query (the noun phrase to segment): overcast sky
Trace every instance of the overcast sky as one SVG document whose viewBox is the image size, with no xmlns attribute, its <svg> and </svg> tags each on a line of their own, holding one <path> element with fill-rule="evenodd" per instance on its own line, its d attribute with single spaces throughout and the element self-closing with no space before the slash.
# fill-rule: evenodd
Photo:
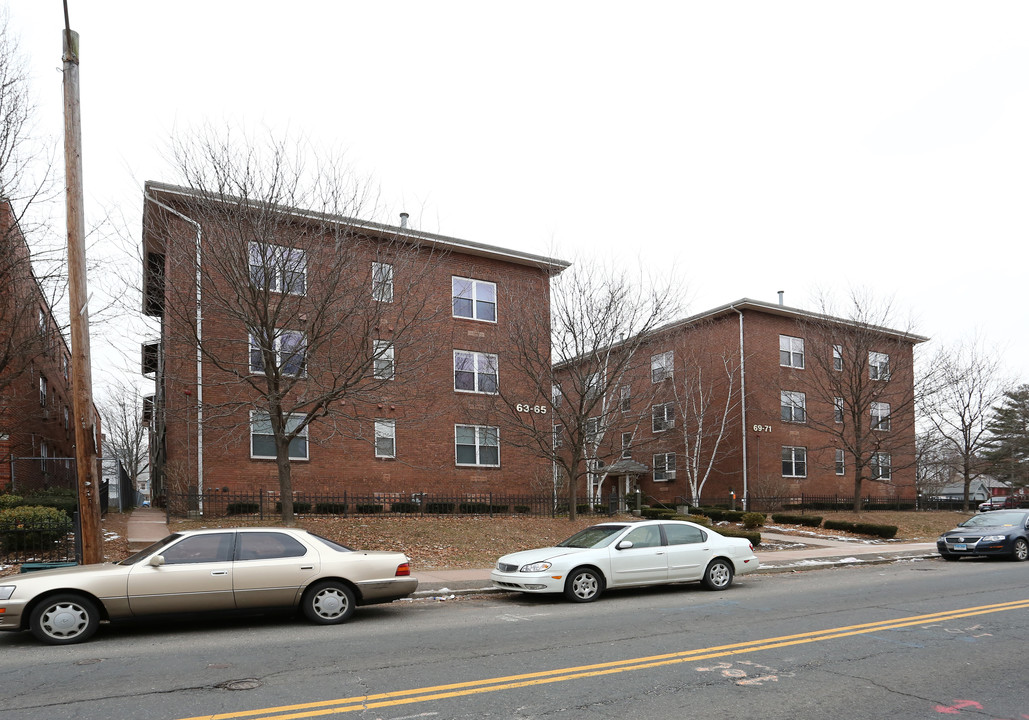
<svg viewBox="0 0 1029 720">
<path fill-rule="evenodd" d="M 414 228 L 571 260 L 593 254 L 675 273 L 691 314 L 744 297 L 774 302 L 782 289 L 788 305 L 814 310 L 818 293 L 862 288 L 895 300 L 895 325 L 934 338 L 927 352 L 979 334 L 1002 355 L 1009 376 L 1029 383 L 1029 326 L 1024 298 L 1029 260 L 1029 3 L 1023 2 L 581 2 L 293 2 L 69 0 L 72 29 L 81 33 L 81 90 L 87 225 L 113 210 L 138 245 L 143 180 L 174 181 L 160 154 L 173 134 L 204 123 L 303 133 L 315 142 L 343 147 L 355 171 L 381 189 L 382 222 L 408 211 Z M 61 0 L 9 2 L 10 22 L 29 61 L 44 128 L 61 140 Z M 119 342 L 138 363 L 137 339 L 107 332 L 95 343 Z M 122 363 L 110 362 L 93 370 L 103 384 Z"/>
</svg>

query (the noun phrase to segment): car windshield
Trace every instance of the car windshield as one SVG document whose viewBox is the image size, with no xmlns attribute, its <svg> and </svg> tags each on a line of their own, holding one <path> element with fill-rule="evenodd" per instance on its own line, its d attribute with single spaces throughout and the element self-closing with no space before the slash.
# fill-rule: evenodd
<svg viewBox="0 0 1029 720">
<path fill-rule="evenodd" d="M 960 523 L 959 527 L 991 527 L 1007 525 L 1019 525 L 1023 523 L 1027 513 L 1021 512 L 994 511 L 987 514 L 973 516 L 964 522 Z"/>
<path fill-rule="evenodd" d="M 619 532 L 625 529 L 626 525 L 597 525 L 585 529 L 558 543 L 555 547 L 592 548 L 598 548 L 607 546 Z"/>
<path fill-rule="evenodd" d="M 154 553 L 161 548 L 180 538 L 181 534 L 173 533 L 130 556 L 115 563 L 121 565 L 131 565 Z"/>
</svg>

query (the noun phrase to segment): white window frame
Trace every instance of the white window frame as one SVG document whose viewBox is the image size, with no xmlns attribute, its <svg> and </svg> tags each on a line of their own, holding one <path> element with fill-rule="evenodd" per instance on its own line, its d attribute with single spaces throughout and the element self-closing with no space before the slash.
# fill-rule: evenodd
<svg viewBox="0 0 1029 720">
<path fill-rule="evenodd" d="M 652 432 L 657 433 L 666 431 L 675 427 L 675 405 L 672 401 L 652 406 Z"/>
<path fill-rule="evenodd" d="M 394 293 L 394 269 L 392 264 L 374 261 L 371 264 L 371 287 L 372 299 L 378 302 L 389 303 L 393 303 Z"/>
<path fill-rule="evenodd" d="M 274 349 L 277 365 L 282 375 L 290 377 L 305 377 L 307 370 L 307 344 L 306 333 L 298 330 L 277 330 L 274 340 Z M 302 356 L 299 372 L 287 372 L 284 362 L 283 351 L 283 338 L 288 336 L 293 337 L 299 336 L 301 340 Z M 260 347 L 256 340 L 255 335 L 249 335 L 248 353 L 249 369 L 252 374 L 266 374 L 266 370 L 263 366 L 263 355 L 260 351 Z M 261 367 L 255 367 L 254 363 L 255 357 L 255 351 L 257 351 L 256 357 L 261 361 Z"/>
<path fill-rule="evenodd" d="M 619 405 L 621 413 L 626 413 L 630 411 L 631 407 L 631 386 L 627 385 L 622 385 L 619 389 Z"/>
<path fill-rule="evenodd" d="M 807 448 L 800 446 L 782 446 L 782 453 L 783 477 L 790 478 L 807 478 Z M 791 467 L 791 471 L 787 473 L 785 465 L 788 461 Z M 787 460 L 787 454 L 790 454 Z"/>
<path fill-rule="evenodd" d="M 845 408 L 844 399 L 841 397 L 834 397 L 833 400 L 834 422 L 838 424 L 843 424 L 845 417 L 844 412 Z"/>
<path fill-rule="evenodd" d="M 653 455 L 653 478 L 654 482 L 669 482 L 675 479 L 676 465 L 675 452 L 671 453 L 657 453 Z"/>
<path fill-rule="evenodd" d="M 494 354 L 465 350 L 454 349 L 453 354 L 454 384 L 454 392 L 486 394 L 497 394 L 499 390 L 499 379 L 498 356 Z M 459 388 L 457 382 L 457 372 L 471 374 L 473 389 Z M 471 369 L 464 368 L 458 369 L 458 355 L 471 358 Z M 484 381 L 492 376 L 495 389 L 483 389 Z"/>
<path fill-rule="evenodd" d="M 873 479 L 886 480 L 892 480 L 891 454 L 887 453 L 872 453 L 869 464 Z"/>
<path fill-rule="evenodd" d="M 651 355 L 651 379 L 652 383 L 657 383 L 667 379 L 671 379 L 674 375 L 674 350 L 670 350 L 665 352 Z"/>
<path fill-rule="evenodd" d="M 795 391 L 781 391 L 781 418 L 783 422 L 795 423 L 799 424 L 806 423 L 806 393 Z"/>
<path fill-rule="evenodd" d="M 386 340 L 373 340 L 373 377 L 377 379 L 386 380 L 393 380 L 395 377 L 395 365 L 394 342 Z"/>
<path fill-rule="evenodd" d="M 564 428 L 563 424 L 558 423 L 553 425 L 553 447 L 555 451 L 563 446 L 563 436 Z"/>
<path fill-rule="evenodd" d="M 877 402 L 872 402 L 870 406 L 871 421 L 873 430 L 884 431 L 891 431 L 891 408 L 889 403 Z"/>
<path fill-rule="evenodd" d="M 832 362 L 834 371 L 842 372 L 843 368 L 843 350 L 842 345 L 834 344 L 833 347 L 833 355 Z"/>
<path fill-rule="evenodd" d="M 785 335 L 779 335 L 780 362 L 780 366 L 798 369 L 804 369 L 806 360 L 805 355 L 805 342 L 803 338 Z"/>
<path fill-rule="evenodd" d="M 588 418 L 585 425 L 585 441 L 589 444 L 596 445 L 600 442 L 602 430 L 601 425 L 601 418 L 598 416 Z"/>
<path fill-rule="evenodd" d="M 845 475 L 845 453 L 843 449 L 835 449 L 835 473 L 837 476 L 841 476 Z"/>
<path fill-rule="evenodd" d="M 500 467 L 500 442 L 499 437 L 500 431 L 499 427 L 491 426 L 457 424 L 455 428 L 455 464 L 460 467 Z M 458 448 L 462 446 L 471 447 L 467 444 L 458 444 L 458 429 L 470 429 L 474 430 L 475 452 L 476 459 L 474 463 L 460 462 Z M 489 447 L 496 447 L 496 463 L 482 462 L 482 449 Z M 495 440 L 495 444 L 489 444 L 490 434 Z"/>
<path fill-rule="evenodd" d="M 389 459 L 396 458 L 396 421 L 393 419 L 376 419 L 374 422 L 374 450 L 376 458 Z M 389 443 L 388 449 L 383 449 L 380 443 L 385 440 Z"/>
<path fill-rule="evenodd" d="M 562 399 L 563 397 L 560 385 L 558 384 L 552 384 L 552 407 L 555 409 L 562 407 Z"/>
<path fill-rule="evenodd" d="M 47 404 L 48 390 L 48 384 L 46 376 L 40 373 L 39 378 L 40 407 L 46 408 Z"/>
<path fill-rule="evenodd" d="M 257 286 L 255 279 L 255 270 L 262 273 L 268 272 L 268 291 L 277 293 L 297 295 L 306 295 L 307 283 L 306 258 L 307 253 L 303 249 L 258 242 L 249 242 L 249 277 L 251 285 Z M 301 288 L 297 288 L 298 277 Z"/>
<path fill-rule="evenodd" d="M 869 375 L 870 379 L 888 381 L 890 377 L 890 366 L 889 355 L 885 353 L 870 351 L 868 356 L 869 368 Z"/>
<path fill-rule="evenodd" d="M 497 283 L 458 276 L 452 276 L 452 317 L 484 322 L 497 323 L 499 305 L 497 291 Z M 470 314 L 459 314 L 456 305 L 458 299 L 471 301 L 471 309 Z M 480 299 L 479 287 L 486 288 L 492 288 L 492 301 L 485 299 Z M 470 283 L 469 287 L 471 295 L 470 298 L 464 294 L 464 288 L 459 292 L 458 288 L 458 284 Z M 480 316 L 487 314 L 479 308 L 484 308 L 492 305 L 492 318 Z"/>
<path fill-rule="evenodd" d="M 621 459 L 627 459 L 631 458 L 633 434 L 632 432 L 623 432 L 621 435 Z"/>
<path fill-rule="evenodd" d="M 267 412 L 259 411 L 250 411 L 250 459 L 276 459 L 273 448 L 271 455 L 259 455 L 254 453 L 254 439 L 255 435 L 262 437 L 271 437 L 274 445 L 274 436 L 271 429 L 270 416 Z M 309 425 L 305 427 L 290 443 L 289 454 L 289 461 L 306 461 L 310 459 L 309 454 L 310 444 L 308 438 Z M 303 415 L 295 414 L 287 417 L 287 431 L 291 422 L 298 424 L 303 419 Z M 267 422 L 268 432 L 264 433 L 255 432 L 257 422 Z M 303 454 L 294 454 L 294 443 L 302 439 Z"/>
</svg>

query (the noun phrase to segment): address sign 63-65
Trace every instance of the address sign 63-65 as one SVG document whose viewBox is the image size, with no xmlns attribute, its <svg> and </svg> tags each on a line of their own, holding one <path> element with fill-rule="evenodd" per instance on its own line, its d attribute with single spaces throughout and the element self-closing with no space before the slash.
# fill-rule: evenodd
<svg viewBox="0 0 1029 720">
<path fill-rule="evenodd" d="M 543 405 L 531 405 L 518 403 L 520 404 L 516 404 L 516 411 L 519 412 L 539 414 L 547 414 L 547 406 Z"/>
</svg>

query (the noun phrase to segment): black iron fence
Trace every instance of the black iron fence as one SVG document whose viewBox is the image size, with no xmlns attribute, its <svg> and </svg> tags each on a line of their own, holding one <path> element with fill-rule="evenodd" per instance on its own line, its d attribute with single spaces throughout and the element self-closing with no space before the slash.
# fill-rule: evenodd
<svg viewBox="0 0 1029 720">
<path fill-rule="evenodd" d="M 776 496 L 766 497 L 749 495 L 745 504 L 743 496 L 707 496 L 702 498 L 701 506 L 753 511 L 766 513 L 780 511 L 831 511 L 846 512 L 854 509 L 854 497 L 838 495 L 812 495 L 802 494 L 798 496 Z M 868 496 L 860 498 L 861 511 L 902 511 L 952 509 L 961 509 L 962 505 L 961 501 L 928 501 L 924 499 L 904 498 L 893 496 Z M 686 497 L 659 500 L 652 497 L 644 498 L 645 504 L 667 507 L 693 506 Z M 972 503 L 973 509 L 978 503 Z"/>
<path fill-rule="evenodd" d="M 79 554 L 77 536 L 74 523 L 70 521 L 48 522 L 0 523 L 0 564 L 8 565 L 34 563 L 75 562 Z"/>
</svg>

